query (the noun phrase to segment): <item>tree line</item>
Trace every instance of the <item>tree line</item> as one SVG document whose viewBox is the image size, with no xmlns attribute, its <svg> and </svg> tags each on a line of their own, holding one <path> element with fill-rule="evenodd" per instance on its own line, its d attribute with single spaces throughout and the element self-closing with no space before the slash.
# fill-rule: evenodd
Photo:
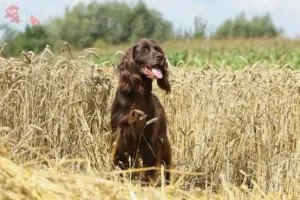
<svg viewBox="0 0 300 200">
<path fill-rule="evenodd" d="M 50 19 L 42 25 L 34 26 L 27 25 L 24 32 L 18 32 L 7 25 L 0 26 L 0 30 L 4 32 L 3 36 L 1 39 L 1 45 L 5 42 L 9 43 L 5 53 L 10 56 L 20 55 L 21 50 L 30 51 L 38 51 L 44 48 L 48 44 L 55 48 L 61 45 L 64 41 L 68 41 L 72 46 L 78 49 L 86 48 L 91 46 L 98 47 L 105 45 L 130 43 L 134 42 L 143 37 L 151 38 L 160 42 L 172 39 L 203 39 L 207 38 L 216 39 L 222 39 L 264 37 L 275 37 L 283 33 L 283 30 L 276 27 L 272 21 L 270 15 L 256 16 L 250 20 L 245 17 L 245 13 L 241 13 L 233 19 L 227 19 L 212 33 L 208 35 L 207 24 L 200 16 L 195 17 L 193 30 L 189 30 L 175 29 L 173 24 L 169 21 L 163 18 L 162 13 L 154 9 L 150 9 L 145 3 L 141 1 L 133 6 L 126 3 L 116 2 L 107 2 L 101 3 L 94 1 L 88 4 L 79 3 L 71 9 L 66 6 L 65 14 L 62 18 L 57 17 Z"/>
</svg>

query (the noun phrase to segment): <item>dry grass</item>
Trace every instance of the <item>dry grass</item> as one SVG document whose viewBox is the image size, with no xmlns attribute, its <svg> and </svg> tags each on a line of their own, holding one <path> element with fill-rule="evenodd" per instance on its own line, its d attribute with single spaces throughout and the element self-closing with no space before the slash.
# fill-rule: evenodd
<svg viewBox="0 0 300 200">
<path fill-rule="evenodd" d="M 116 85 L 116 77 L 112 68 L 95 67 L 95 71 L 91 73 L 92 63 L 85 58 L 87 50 L 76 59 L 54 56 L 49 50 L 32 58 L 29 54 L 26 60 L 0 59 L 0 199 L 141 199 L 146 196 L 151 199 L 297 199 L 300 194 L 300 73 L 286 67 L 275 67 L 270 69 L 259 64 L 235 71 L 226 68 L 216 69 L 212 66 L 202 70 L 192 68 L 188 69 L 171 69 L 172 94 L 166 95 L 155 86 L 154 91 L 158 95 L 166 110 L 169 124 L 169 135 L 173 148 L 174 159 L 176 166 L 172 172 L 173 182 L 171 186 L 159 188 L 140 188 L 138 183 L 121 183 L 110 161 L 108 142 L 110 138 L 109 129 L 109 112 Z"/>
</svg>

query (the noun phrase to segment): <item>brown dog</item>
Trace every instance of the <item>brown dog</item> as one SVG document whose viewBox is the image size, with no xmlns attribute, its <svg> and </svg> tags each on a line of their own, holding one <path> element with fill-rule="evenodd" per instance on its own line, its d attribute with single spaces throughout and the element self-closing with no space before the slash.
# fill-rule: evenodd
<svg viewBox="0 0 300 200">
<path fill-rule="evenodd" d="M 152 82 L 156 79 L 159 87 L 169 93 L 171 89 L 168 79 L 168 65 L 163 51 L 157 43 L 151 40 L 146 39 L 142 39 L 135 45 L 127 50 L 126 54 L 122 57 L 118 68 L 119 78 L 118 88 L 116 92 L 111 111 L 111 126 L 113 133 L 112 141 L 111 145 L 115 152 L 113 156 L 113 163 L 123 169 L 127 169 L 130 167 L 137 167 L 138 162 L 137 159 L 140 156 L 143 162 L 143 167 L 160 167 L 161 163 L 165 165 L 165 168 L 170 169 L 172 165 L 172 156 L 170 144 L 167 135 L 167 128 L 166 115 L 163 107 L 158 99 L 152 92 Z M 145 176 L 141 179 L 147 183 L 155 180 L 157 175 L 155 170 L 145 171 Z M 170 172 L 165 172 L 166 184 L 170 183 Z M 135 109 L 142 111 L 145 115 L 140 112 L 136 112 Z"/>
</svg>

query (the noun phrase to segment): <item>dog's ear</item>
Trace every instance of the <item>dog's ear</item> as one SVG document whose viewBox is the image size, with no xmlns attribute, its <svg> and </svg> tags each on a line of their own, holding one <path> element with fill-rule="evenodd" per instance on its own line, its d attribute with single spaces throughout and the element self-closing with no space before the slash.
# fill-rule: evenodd
<svg viewBox="0 0 300 200">
<path fill-rule="evenodd" d="M 161 79 L 157 79 L 157 83 L 160 88 L 166 91 L 166 93 L 170 93 L 171 91 L 171 87 L 169 81 L 169 73 L 168 69 L 169 71 L 168 63 L 165 57 L 164 62 L 164 64 L 162 65 L 160 69 L 162 73 L 163 77 Z"/>
<path fill-rule="evenodd" d="M 137 68 L 134 59 L 134 53 L 136 46 L 136 45 L 133 47 L 128 49 L 125 55 L 122 56 L 121 61 L 119 65 L 118 71 L 119 73 L 119 84 L 118 86 L 121 91 L 125 92 L 138 91 L 140 87 L 141 83 L 141 78 L 137 72 Z"/>
</svg>

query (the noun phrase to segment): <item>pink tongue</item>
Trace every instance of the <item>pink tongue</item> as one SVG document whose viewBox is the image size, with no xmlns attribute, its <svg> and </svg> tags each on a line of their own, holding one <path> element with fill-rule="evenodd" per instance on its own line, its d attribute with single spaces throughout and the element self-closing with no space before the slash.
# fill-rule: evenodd
<svg viewBox="0 0 300 200">
<path fill-rule="evenodd" d="M 160 69 L 152 68 L 152 73 L 159 79 L 161 79 L 163 76 Z"/>
</svg>

